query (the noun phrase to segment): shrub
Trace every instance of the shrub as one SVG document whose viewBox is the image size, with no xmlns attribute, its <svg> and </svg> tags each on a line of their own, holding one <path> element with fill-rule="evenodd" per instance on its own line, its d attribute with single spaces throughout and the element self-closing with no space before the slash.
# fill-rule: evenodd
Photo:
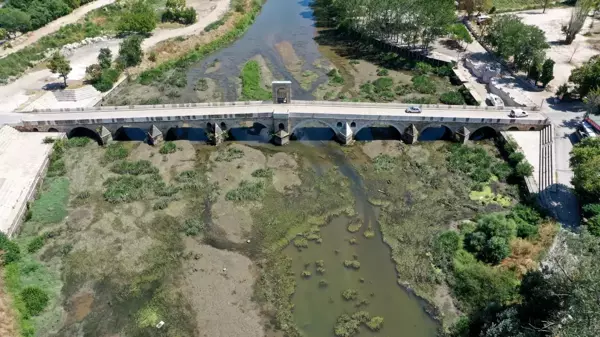
<svg viewBox="0 0 600 337">
<path fill-rule="evenodd" d="M 424 75 L 419 75 L 412 78 L 413 88 L 418 92 L 424 94 L 433 94 L 436 92 L 436 88 L 435 84 L 428 76 Z"/>
<path fill-rule="evenodd" d="M 243 158 L 244 154 L 245 153 L 241 150 L 237 148 L 233 147 L 229 147 L 225 150 L 221 150 L 217 153 L 217 157 L 214 159 L 218 162 L 224 161 L 226 162 L 230 162 L 236 159 L 238 159 Z"/>
<path fill-rule="evenodd" d="M 54 143 L 55 139 L 55 138 L 48 136 L 43 139 L 43 143 L 46 144 Z"/>
<path fill-rule="evenodd" d="M 327 280 L 321 279 L 323 280 L 319 280 L 318 285 L 320 288 L 324 288 L 328 286 L 329 285 Z"/>
<path fill-rule="evenodd" d="M 491 167 L 492 172 L 499 180 L 504 181 L 511 175 L 513 170 L 509 164 L 504 162 L 498 162 Z"/>
<path fill-rule="evenodd" d="M 364 232 L 363 231 L 363 236 L 368 239 L 369 239 L 375 236 L 375 233 L 370 224 Z"/>
<path fill-rule="evenodd" d="M 383 317 L 378 316 L 374 316 L 367 322 L 366 323 L 367 327 L 372 331 L 376 331 L 380 330 L 382 326 L 384 321 Z"/>
<path fill-rule="evenodd" d="M 388 77 L 381 77 L 374 81 L 373 82 L 374 89 L 375 93 L 382 93 L 386 91 L 391 91 L 391 90 L 393 86 L 393 82 L 392 78 Z"/>
<path fill-rule="evenodd" d="M 145 183 L 143 179 L 135 176 L 125 175 L 126 176 L 112 177 L 108 178 L 104 183 L 106 190 L 103 195 L 105 200 L 112 203 L 128 202 L 141 199 L 146 191 L 145 190 Z"/>
<path fill-rule="evenodd" d="M 208 83 L 206 79 L 204 78 L 200 78 L 197 82 L 193 89 L 196 91 L 205 91 L 209 89 Z"/>
<path fill-rule="evenodd" d="M 345 260 L 343 263 L 343 265 L 347 268 L 355 269 L 356 270 L 360 268 L 360 262 L 356 260 Z"/>
<path fill-rule="evenodd" d="M 310 278 L 312 275 L 313 274 L 309 271 L 307 270 L 303 270 L 305 271 L 302 271 L 301 276 L 306 279 Z"/>
<path fill-rule="evenodd" d="M 67 140 L 67 147 L 83 147 L 87 145 L 91 140 L 90 138 L 86 137 L 75 137 Z"/>
<path fill-rule="evenodd" d="M 111 169 L 112 172 L 119 174 L 140 175 L 147 174 L 151 174 L 158 173 L 158 169 L 152 165 L 152 163 L 146 160 L 141 160 L 137 161 L 122 161 L 115 163 Z"/>
<path fill-rule="evenodd" d="M 294 246 L 297 248 L 308 248 L 308 240 L 304 237 L 296 237 L 293 241 Z"/>
<path fill-rule="evenodd" d="M 49 297 L 46 292 L 41 289 L 37 287 L 27 287 L 22 290 L 20 294 L 24 304 L 30 316 L 35 316 L 39 314 L 44 310 L 47 305 L 49 301 Z"/>
<path fill-rule="evenodd" d="M 118 79 L 120 75 L 120 71 L 116 69 L 112 68 L 103 69 L 99 79 L 93 83 L 94 88 L 101 92 L 105 92 L 110 90 Z"/>
<path fill-rule="evenodd" d="M 534 237 L 538 234 L 538 227 L 536 226 L 523 221 L 518 221 L 517 224 L 517 237 L 519 237 L 525 239 L 529 238 Z"/>
<path fill-rule="evenodd" d="M 256 201 L 260 199 L 264 196 L 265 190 L 265 184 L 263 181 L 253 182 L 242 180 L 237 188 L 232 190 L 228 191 L 226 195 L 226 199 L 232 201 Z"/>
<path fill-rule="evenodd" d="M 456 232 L 452 231 L 445 231 L 436 237 L 434 241 L 433 248 L 433 260 L 436 266 L 440 268 L 445 271 L 451 270 L 452 265 L 455 253 L 461 248 L 462 242 L 460 235 Z"/>
<path fill-rule="evenodd" d="M 111 143 L 107 148 L 104 155 L 104 161 L 107 162 L 113 162 L 117 160 L 124 159 L 128 156 L 129 152 L 129 150 L 122 144 L 124 143 Z"/>
<path fill-rule="evenodd" d="M 141 45 L 143 38 L 138 35 L 132 35 L 123 40 L 120 45 L 119 52 L 119 60 L 124 66 L 129 67 L 135 66 L 141 63 L 143 55 Z"/>
<path fill-rule="evenodd" d="M 422 62 L 417 62 L 416 67 L 415 65 L 415 70 L 418 74 L 423 75 L 433 72 L 433 66 L 430 65 L 430 64 Z"/>
<path fill-rule="evenodd" d="M 174 142 L 168 141 L 163 143 L 159 151 L 162 154 L 168 154 L 176 152 L 177 148 L 176 144 Z"/>
<path fill-rule="evenodd" d="M 541 222 L 542 218 L 541 214 L 535 209 L 531 207 L 521 204 L 517 204 L 511 211 L 507 217 L 516 220 L 514 221 L 521 220 L 528 223 L 533 225 L 537 225 Z"/>
<path fill-rule="evenodd" d="M 464 242 L 467 250 L 475 254 L 482 261 L 487 263 L 496 264 L 506 257 L 510 254 L 510 247 L 509 243 L 511 239 L 515 237 L 517 228 L 515 221 L 499 213 L 493 213 L 482 216 L 478 219 L 477 224 L 473 232 L 466 234 Z"/>
<path fill-rule="evenodd" d="M 384 69 L 378 69 L 377 72 L 377 76 L 388 76 L 389 74 L 389 73 L 388 69 L 382 68 Z"/>
<path fill-rule="evenodd" d="M 463 96 L 460 92 L 456 91 L 452 91 L 444 93 L 440 96 L 440 101 L 445 104 L 454 105 L 461 105 L 465 104 L 465 101 Z"/>
<path fill-rule="evenodd" d="M 0 251 L 2 251 L 2 254 L 0 254 L 1 262 L 2 265 L 6 265 L 13 262 L 19 260 L 20 256 L 20 250 L 18 245 L 12 241 L 2 232 L 0 232 Z"/>
<path fill-rule="evenodd" d="M 516 165 L 522 161 L 525 157 L 523 153 L 519 152 L 514 152 L 509 155 L 509 161 L 514 165 Z"/>
<path fill-rule="evenodd" d="M 358 298 L 358 291 L 354 289 L 347 289 L 342 292 L 342 297 L 347 301 L 352 301 Z"/>
<path fill-rule="evenodd" d="M 38 235 L 32 240 L 28 243 L 27 248 L 28 252 L 30 253 L 34 253 L 36 252 L 44 246 L 46 237 L 43 235 Z"/>
<path fill-rule="evenodd" d="M 329 82 L 332 84 L 336 85 L 340 85 L 344 83 L 344 80 L 337 69 L 332 69 L 328 72 L 327 76 L 329 77 Z"/>
<path fill-rule="evenodd" d="M 183 232 L 188 236 L 195 236 L 197 235 L 204 230 L 205 226 L 205 225 L 200 219 L 192 218 L 194 219 L 189 219 L 184 222 L 182 228 Z"/>
<path fill-rule="evenodd" d="M 585 217 L 592 217 L 600 214 L 600 204 L 596 203 L 594 204 L 587 204 L 582 207 L 583 213 Z"/>
<path fill-rule="evenodd" d="M 166 79 L 166 83 L 172 86 L 180 88 L 183 88 L 187 86 L 187 78 L 184 69 L 180 68 L 176 68 Z"/>
<path fill-rule="evenodd" d="M 157 58 L 156 52 L 154 51 L 150 52 L 150 53 L 148 57 L 148 60 L 152 62 L 156 62 Z"/>
<path fill-rule="evenodd" d="M 532 175 L 533 171 L 533 166 L 527 162 L 525 161 L 521 161 L 516 165 L 515 169 L 515 173 L 517 177 L 527 177 Z"/>
<path fill-rule="evenodd" d="M 261 178 L 271 178 L 273 175 L 273 171 L 271 168 L 267 168 L 265 169 L 258 169 L 251 173 L 253 174 L 250 174 L 254 177 Z"/>
<path fill-rule="evenodd" d="M 412 88 L 410 85 L 406 84 L 404 84 L 396 86 L 394 90 L 396 94 L 397 95 L 401 96 L 406 95 L 412 92 Z"/>
</svg>

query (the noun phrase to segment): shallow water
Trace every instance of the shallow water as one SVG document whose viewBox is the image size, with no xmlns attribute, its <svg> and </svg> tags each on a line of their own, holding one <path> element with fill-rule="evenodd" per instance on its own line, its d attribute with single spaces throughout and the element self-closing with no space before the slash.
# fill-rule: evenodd
<svg viewBox="0 0 600 337">
<path fill-rule="evenodd" d="M 361 178 L 342 151 L 334 146 L 319 146 L 319 151 L 326 151 L 329 163 L 338 167 L 341 173 L 351 181 L 351 189 L 356 201 L 355 209 L 362 223 L 360 231 L 353 233 L 347 232 L 347 225 L 352 220 L 344 216 L 334 218 L 328 225 L 321 228 L 322 243 L 309 242 L 309 249 L 298 250 L 291 244 L 284 252 L 293 259 L 293 267 L 297 280 L 297 288 L 293 298 L 295 321 L 307 336 L 334 336 L 333 330 L 337 317 L 344 313 L 353 313 L 360 310 L 365 310 L 373 316 L 384 316 L 383 328 L 377 333 L 370 331 L 364 326 L 357 336 L 371 336 L 375 334 L 383 336 L 430 337 L 437 335 L 438 325 L 425 311 L 420 300 L 398 285 L 395 268 L 389 248 L 383 241 L 382 236 L 377 225 L 377 208 L 369 204 Z M 368 300 L 368 305 L 356 307 L 357 301 L 345 301 L 340 294 L 347 289 L 357 289 L 359 294 L 358 298 Z M 345 268 L 342 261 L 355 259 L 361 263 L 360 269 L 354 270 Z M 324 260 L 326 272 L 323 276 L 316 273 L 315 261 Z M 363 236 L 363 232 L 370 224 L 375 231 L 375 236 L 368 239 Z M 304 269 L 310 271 L 313 275 L 307 280 L 300 275 Z M 328 281 L 328 287 L 319 287 L 319 281 L 324 279 Z M 351 245 L 349 241 L 354 237 L 358 243 Z M 316 165 L 327 165 L 327 163 L 316 163 Z"/>
<path fill-rule="evenodd" d="M 286 0 L 268 0 L 263 6 L 260 14 L 244 36 L 230 46 L 215 53 L 188 69 L 188 83 L 196 83 L 199 78 L 207 77 L 215 80 L 224 91 L 223 100 L 228 101 L 233 101 L 237 99 L 237 80 L 244 64 L 255 55 L 261 55 L 266 61 L 275 79 L 292 81 L 292 91 L 295 99 L 314 99 L 311 93 L 314 88 L 327 79 L 323 69 L 313 65 L 316 61 L 327 64 L 323 58 L 314 39 L 316 32 L 312 9 L 309 7 L 310 1 Z M 320 78 L 314 82 L 310 90 L 304 90 L 285 65 L 284 60 L 275 47 L 280 42 L 288 42 L 291 46 L 302 63 L 301 71 L 310 70 L 318 74 Z M 220 64 L 220 70 L 207 74 L 207 70 L 217 59 Z"/>
</svg>

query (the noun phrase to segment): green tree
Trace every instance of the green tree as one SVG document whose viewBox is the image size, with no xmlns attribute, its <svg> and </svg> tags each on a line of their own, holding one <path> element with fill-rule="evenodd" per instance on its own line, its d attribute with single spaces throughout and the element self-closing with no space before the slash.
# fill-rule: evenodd
<svg viewBox="0 0 600 337">
<path fill-rule="evenodd" d="M 137 35 L 127 37 L 120 45 L 119 54 L 119 60 L 124 66 L 129 67 L 137 65 L 142 61 L 143 56 L 143 52 L 141 48 L 141 44 L 143 39 L 141 36 Z"/>
<path fill-rule="evenodd" d="M 526 161 L 520 161 L 515 167 L 515 175 L 518 177 L 522 177 L 522 178 L 530 176 L 533 174 L 533 166 Z"/>
<path fill-rule="evenodd" d="M 538 80 L 540 79 L 541 73 L 540 65 L 538 62 L 534 61 L 533 61 L 530 66 L 527 74 L 529 79 L 533 80 L 535 85 L 537 85 Z"/>
<path fill-rule="evenodd" d="M 31 19 L 30 15 L 26 13 L 21 10 L 13 8 L 0 8 L 0 26 L 8 35 L 8 37 L 14 37 L 14 34 L 18 32 L 28 32 L 31 28 Z"/>
<path fill-rule="evenodd" d="M 600 198 L 600 175 L 597 174 L 600 163 L 600 138 L 585 138 L 574 146 L 571 152 L 570 165 L 573 170 L 574 174 L 572 181 L 575 190 L 582 200 L 583 203 L 596 203 Z"/>
<path fill-rule="evenodd" d="M 569 80 L 575 84 L 575 90 L 581 97 L 585 97 L 590 91 L 596 89 L 600 87 L 600 57 L 595 56 L 580 66 L 572 70 Z"/>
<path fill-rule="evenodd" d="M 599 114 L 600 112 L 600 89 L 596 87 L 596 89 L 589 91 L 587 95 L 585 96 L 583 100 L 586 105 L 586 110 L 591 114 Z"/>
<path fill-rule="evenodd" d="M 517 226 L 514 220 L 506 217 L 505 215 L 497 213 L 498 214 L 490 214 L 483 216 L 478 219 L 477 224 L 474 231 L 465 235 L 465 248 L 477 256 L 481 261 L 492 264 L 496 264 L 505 258 L 510 254 L 510 248 L 509 244 L 510 240 L 516 236 L 517 230 Z"/>
<path fill-rule="evenodd" d="M 97 82 L 99 80 L 102 73 L 102 67 L 98 64 L 93 64 L 87 67 L 86 68 L 86 74 L 90 82 L 93 83 Z"/>
<path fill-rule="evenodd" d="M 64 82 L 64 87 L 68 86 L 67 85 L 67 75 L 71 72 L 72 68 L 71 69 L 70 63 L 63 55 L 58 52 L 55 52 L 49 62 L 48 68 L 51 72 L 55 74 L 59 74 L 59 77 L 62 77 Z"/>
<path fill-rule="evenodd" d="M 473 42 L 473 39 L 466 27 L 462 24 L 454 24 L 449 27 L 449 32 L 454 40 L 466 43 L 467 45 Z M 463 49 L 467 48 L 463 45 Z"/>
<path fill-rule="evenodd" d="M 555 62 L 551 59 L 549 58 L 544 61 L 544 62 L 542 66 L 541 74 L 539 79 L 542 83 L 542 87 L 546 87 L 549 82 L 553 79 L 554 79 L 553 73 L 554 67 Z"/>
<path fill-rule="evenodd" d="M 544 32 L 538 27 L 524 24 L 521 19 L 514 15 L 505 15 L 496 17 L 484 39 L 501 57 L 508 61 L 512 61 L 516 67 L 523 70 L 527 70 L 533 61 L 545 58 L 545 49 L 549 48 Z"/>
<path fill-rule="evenodd" d="M 108 48 L 101 48 L 98 57 L 98 63 L 102 69 L 110 68 L 112 63 L 112 53 L 110 49 Z"/>
<path fill-rule="evenodd" d="M 151 5 L 146 0 L 137 0 L 132 2 L 122 15 L 117 29 L 120 34 L 127 34 L 131 33 L 144 34 L 142 35 L 149 34 L 156 26 L 156 19 L 154 11 Z"/>
</svg>

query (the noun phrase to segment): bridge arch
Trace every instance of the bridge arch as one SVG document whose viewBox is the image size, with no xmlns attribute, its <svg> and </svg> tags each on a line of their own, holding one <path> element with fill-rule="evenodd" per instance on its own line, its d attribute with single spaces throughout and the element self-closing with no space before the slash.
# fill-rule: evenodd
<svg viewBox="0 0 600 337">
<path fill-rule="evenodd" d="M 259 121 L 253 121 L 238 123 L 228 125 L 226 121 L 224 122 L 215 121 L 212 125 L 219 125 L 222 131 L 227 134 L 228 138 L 238 141 L 269 142 L 271 137 L 270 132 L 271 129 L 266 125 Z M 214 129 L 208 128 L 206 132 L 209 134 L 213 133 Z"/>
<path fill-rule="evenodd" d="M 59 132 L 59 130 L 55 128 L 50 128 L 49 127 L 48 132 Z"/>
<path fill-rule="evenodd" d="M 407 126 L 402 127 L 392 123 L 377 121 L 369 122 L 356 128 L 353 132 L 355 139 L 360 141 L 363 140 L 401 140 L 404 132 Z M 363 139 L 365 138 L 371 138 L 369 139 Z"/>
<path fill-rule="evenodd" d="M 290 135 L 292 134 L 299 129 L 305 127 L 307 124 L 312 123 L 318 123 L 328 127 L 335 133 L 337 133 L 339 129 L 343 126 L 343 122 L 339 122 L 335 125 L 339 125 L 339 127 L 335 127 L 329 123 L 323 120 L 315 119 L 305 119 L 294 125 L 291 130 Z"/>
<path fill-rule="evenodd" d="M 470 133 L 469 140 L 480 140 L 489 139 L 497 137 L 498 133 L 498 131 L 494 128 L 490 126 L 481 126 Z"/>
<path fill-rule="evenodd" d="M 113 140 L 124 141 L 139 141 L 146 142 L 147 138 L 148 131 L 143 128 L 135 126 L 120 126 L 115 132 L 113 136 Z"/>
<path fill-rule="evenodd" d="M 452 140 L 455 132 L 451 128 L 446 125 L 438 123 L 431 123 L 433 124 L 428 124 L 420 128 L 419 132 L 418 141 L 425 141 L 446 140 Z"/>
<path fill-rule="evenodd" d="M 167 130 L 163 135 L 164 140 L 167 141 L 185 140 L 192 141 L 208 141 L 209 139 L 208 134 L 204 128 L 198 127 L 190 127 L 187 126 L 183 127 L 172 127 Z"/>
<path fill-rule="evenodd" d="M 85 127 L 76 127 L 72 129 L 67 133 L 67 138 L 86 137 L 92 139 L 98 143 L 100 145 L 104 144 L 99 134 L 95 130 Z"/>
</svg>

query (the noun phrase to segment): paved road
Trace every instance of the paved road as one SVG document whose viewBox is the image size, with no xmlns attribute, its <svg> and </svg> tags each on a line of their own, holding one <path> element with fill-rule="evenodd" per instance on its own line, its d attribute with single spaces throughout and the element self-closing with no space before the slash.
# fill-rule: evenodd
<svg viewBox="0 0 600 337">
<path fill-rule="evenodd" d="M 57 19 L 34 31 L 27 33 L 13 41 L 10 43 L 14 46 L 9 49 L 0 49 L 0 59 L 10 54 L 18 51 L 36 42 L 43 37 L 49 34 L 51 34 L 59 30 L 62 26 L 74 23 L 85 16 L 89 12 L 96 9 L 113 3 L 116 0 L 96 0 L 78 8 L 69 14 Z"/>
<path fill-rule="evenodd" d="M 384 119 L 389 119 L 394 117 L 413 118 L 421 121 L 425 118 L 442 118 L 471 119 L 471 122 L 493 123 L 499 120 L 504 122 L 512 120 L 508 116 L 509 110 L 487 110 L 482 108 L 457 106 L 423 107 L 423 113 L 417 114 L 404 112 L 408 105 L 402 104 L 375 104 L 349 103 L 345 104 L 337 103 L 305 101 L 297 101 L 291 104 L 249 103 L 239 102 L 235 104 L 220 104 L 216 105 L 200 104 L 194 106 L 190 104 L 186 107 L 158 106 L 139 106 L 131 108 L 126 106 L 114 107 L 91 108 L 85 111 L 60 112 L 10 113 L 0 114 L 0 123 L 12 124 L 21 121 L 79 120 L 125 118 L 160 117 L 171 117 L 195 115 L 224 115 L 279 112 L 284 113 L 288 112 L 311 113 L 322 115 L 355 115 L 358 117 L 373 116 L 373 118 L 380 116 Z M 539 124 L 547 119 L 543 113 L 531 112 L 528 117 L 516 119 L 518 124 Z"/>
</svg>

